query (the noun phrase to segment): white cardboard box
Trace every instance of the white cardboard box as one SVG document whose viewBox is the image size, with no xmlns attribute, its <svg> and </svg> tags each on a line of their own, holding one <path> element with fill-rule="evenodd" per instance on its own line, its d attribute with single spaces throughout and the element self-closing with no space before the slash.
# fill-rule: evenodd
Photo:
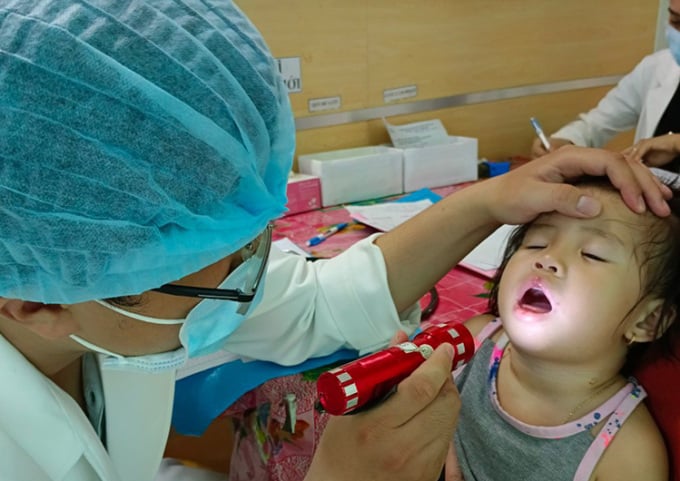
<svg viewBox="0 0 680 481">
<path fill-rule="evenodd" d="M 475 138 L 455 136 L 449 136 L 449 142 L 424 147 L 403 149 L 403 164 L 404 192 L 410 192 L 427 187 L 438 187 L 476 180 L 478 176 L 478 140 Z"/>
<path fill-rule="evenodd" d="M 322 203 L 324 207 L 338 204 L 358 201 L 403 193 L 403 181 L 402 150 L 381 146 L 371 146 L 351 149 L 347 149 L 303 155 L 298 157 L 298 167 L 300 172 L 317 176 L 321 179 L 321 189 Z"/>
</svg>

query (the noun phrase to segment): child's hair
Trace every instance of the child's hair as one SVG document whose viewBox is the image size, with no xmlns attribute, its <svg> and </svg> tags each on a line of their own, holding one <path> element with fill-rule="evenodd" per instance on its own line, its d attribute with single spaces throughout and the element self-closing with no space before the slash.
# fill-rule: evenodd
<svg viewBox="0 0 680 481">
<path fill-rule="evenodd" d="M 680 315 L 680 191 L 672 188 L 673 196 L 668 202 L 671 212 L 670 216 L 663 218 L 655 218 L 648 229 L 649 240 L 637 248 L 635 254 L 640 260 L 640 269 L 641 285 L 640 300 L 647 295 L 653 295 L 663 300 L 660 312 L 660 320 L 656 326 L 655 339 L 661 339 L 663 353 L 667 355 L 676 353 L 675 343 L 680 339 L 680 323 L 673 322 L 676 315 Z M 488 313 L 499 316 L 498 302 L 499 283 L 509 260 L 519 248 L 532 223 L 530 222 L 515 229 L 510 236 L 500 266 L 493 279 L 493 285 L 489 294 Z M 629 374 L 652 343 L 634 343 L 628 352 L 627 359 L 622 371 L 625 375 Z M 574 183 L 580 186 L 586 186 L 618 193 L 607 178 L 593 177 L 585 177 Z"/>
</svg>

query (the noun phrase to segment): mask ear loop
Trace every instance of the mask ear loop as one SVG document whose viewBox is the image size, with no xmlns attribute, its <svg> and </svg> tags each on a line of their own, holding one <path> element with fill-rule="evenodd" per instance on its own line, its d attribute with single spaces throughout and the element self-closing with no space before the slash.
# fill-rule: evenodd
<svg viewBox="0 0 680 481">
<path fill-rule="evenodd" d="M 172 325 L 181 324 L 185 322 L 185 318 L 179 319 L 167 319 L 157 318 L 151 317 L 136 313 L 125 310 L 113 305 L 100 300 L 95 300 L 93 301 L 109 309 L 127 317 L 145 322 L 155 324 L 168 325 Z"/>
<path fill-rule="evenodd" d="M 90 342 L 76 335 L 70 335 L 69 337 L 76 342 L 86 348 L 92 351 L 119 359 L 125 359 L 125 356 L 108 350 Z"/>
<path fill-rule="evenodd" d="M 154 318 L 131 312 L 125 310 L 100 300 L 95 300 L 93 301 L 109 309 L 127 317 L 149 323 L 165 325 L 173 325 L 185 323 L 185 319 L 168 319 Z M 69 335 L 70 338 L 84 347 L 92 351 L 119 359 L 126 359 L 126 356 L 115 353 L 90 342 L 76 335 Z"/>
</svg>

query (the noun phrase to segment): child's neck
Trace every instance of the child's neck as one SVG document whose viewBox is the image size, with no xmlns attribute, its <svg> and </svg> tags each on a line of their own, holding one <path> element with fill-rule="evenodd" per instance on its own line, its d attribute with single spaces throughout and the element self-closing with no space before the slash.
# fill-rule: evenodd
<svg viewBox="0 0 680 481">
<path fill-rule="evenodd" d="M 506 412 L 525 423 L 540 426 L 557 426 L 576 420 L 599 406 L 625 385 L 626 380 L 619 372 L 620 367 L 604 365 L 594 366 L 568 366 L 542 361 L 527 357 L 508 344 L 505 350 L 503 359 L 500 366 L 497 380 L 499 401 Z"/>
</svg>

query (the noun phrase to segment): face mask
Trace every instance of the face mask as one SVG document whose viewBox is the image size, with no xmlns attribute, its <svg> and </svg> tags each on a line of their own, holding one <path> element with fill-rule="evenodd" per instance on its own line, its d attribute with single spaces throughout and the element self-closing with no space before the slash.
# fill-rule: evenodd
<svg viewBox="0 0 680 481">
<path fill-rule="evenodd" d="M 212 353 L 221 349 L 225 341 L 232 332 L 238 328 L 241 324 L 253 311 L 261 301 L 264 290 L 266 274 L 261 279 L 252 301 L 245 303 L 213 299 L 205 299 L 198 303 L 188 314 L 180 332 L 180 341 L 187 351 L 188 357 L 192 358 Z M 237 289 L 245 285 L 256 276 L 262 261 L 256 257 L 251 257 L 232 272 L 218 288 L 223 289 Z"/>
<path fill-rule="evenodd" d="M 213 299 L 203 299 L 190 311 L 185 319 L 160 319 L 128 311 L 102 301 L 96 300 L 99 304 L 122 315 L 144 322 L 159 324 L 183 324 L 179 335 L 182 348 L 165 353 L 128 357 L 114 353 L 91 343 L 75 335 L 69 336 L 75 341 L 93 351 L 107 355 L 101 365 L 109 368 L 128 369 L 155 372 L 178 368 L 185 362 L 187 357 L 195 357 L 212 353 L 222 348 L 226 339 L 252 312 L 262 299 L 266 274 L 261 280 L 252 301 L 247 303 Z M 219 285 L 217 289 L 236 289 L 245 285 L 256 276 L 262 261 L 256 257 L 251 257 L 240 265 Z"/>
<path fill-rule="evenodd" d="M 105 355 L 102 361 L 102 368 L 119 369 L 126 369 L 153 373 L 176 369 L 185 363 L 186 355 L 184 347 L 178 348 L 177 350 L 156 354 L 137 356 L 124 356 L 105 349 L 92 343 L 76 335 L 71 335 L 70 338 L 87 348 L 93 351 Z M 184 322 L 184 320 L 167 320 L 147 318 L 144 322 L 152 322 L 158 324 L 178 324 Z M 132 317 L 127 311 L 101 301 L 97 300 L 99 304 L 127 316 Z"/>
<path fill-rule="evenodd" d="M 680 32 L 674 28 L 667 24 L 666 29 L 666 37 L 670 51 L 676 63 L 680 66 Z"/>
<path fill-rule="evenodd" d="M 173 351 L 162 353 L 138 356 L 124 356 L 107 350 L 85 340 L 75 335 L 70 335 L 71 339 L 91 350 L 105 355 L 101 362 L 102 369 L 130 370 L 151 373 L 158 373 L 177 369 L 185 363 L 186 359 L 186 354 L 185 349 L 181 347 Z"/>
</svg>

